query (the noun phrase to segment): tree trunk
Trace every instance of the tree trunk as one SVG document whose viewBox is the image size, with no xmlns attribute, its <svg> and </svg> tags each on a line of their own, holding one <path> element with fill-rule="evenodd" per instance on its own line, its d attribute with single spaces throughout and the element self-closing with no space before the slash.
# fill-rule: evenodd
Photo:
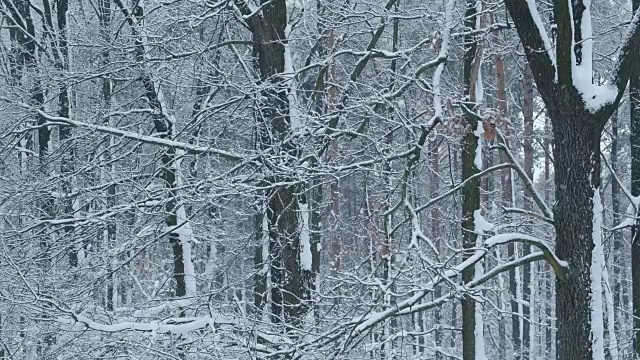
<svg viewBox="0 0 640 360">
<path fill-rule="evenodd" d="M 622 230 L 613 231 L 613 261 L 611 265 L 613 269 L 612 288 L 612 294 L 614 302 L 614 309 L 615 317 L 619 323 L 623 312 L 620 311 L 623 305 L 621 301 L 623 289 L 621 285 L 621 281 L 624 274 L 624 239 Z M 611 169 L 614 174 L 618 174 L 619 168 L 619 150 L 618 119 L 618 112 L 617 109 L 611 119 L 611 152 L 610 157 Z M 621 206 L 620 197 L 621 191 L 620 186 L 617 181 L 611 181 L 611 188 L 612 214 L 612 225 L 617 226 L 621 221 Z M 619 330 L 619 324 L 615 324 Z"/>
<path fill-rule="evenodd" d="M 505 146 L 508 146 L 507 141 L 509 130 L 509 125 L 505 120 L 507 112 L 507 105 L 505 79 L 506 75 L 504 61 L 502 52 L 497 52 L 495 56 L 496 86 L 498 102 L 498 118 L 496 122 L 496 126 L 500 126 L 505 140 Z M 499 306 L 501 311 L 498 327 L 499 339 L 499 358 L 503 360 L 507 360 L 506 329 L 507 326 L 505 316 L 506 307 L 503 301 L 506 298 L 501 290 L 499 296 L 500 302 Z M 500 183 L 502 191 L 502 206 L 507 207 L 512 207 L 512 201 L 511 169 L 508 168 L 501 171 Z M 499 48 L 499 30 L 493 30 L 491 38 L 494 46 Z M 506 154 L 500 151 L 500 160 L 502 164 L 508 161 Z M 494 14 L 489 13 L 491 26 L 495 23 Z M 512 269 L 514 277 L 513 281 L 515 285 L 515 269 Z M 500 274 L 499 283 L 504 282 Z M 511 242 L 508 246 L 512 248 L 514 246 Z"/>
<path fill-rule="evenodd" d="M 591 299 L 591 272 L 593 241 L 593 192 L 599 187 L 600 179 L 599 157 L 600 129 L 587 112 L 574 105 L 579 100 L 574 97 L 573 102 L 567 101 L 559 103 L 558 109 L 549 109 L 554 131 L 554 162 L 556 193 L 556 201 L 554 205 L 554 219 L 557 239 L 556 252 L 559 258 L 567 262 L 569 269 L 566 280 L 557 279 L 556 311 L 558 331 L 557 336 L 557 360 L 592 360 L 591 323 L 590 303 Z"/>
<path fill-rule="evenodd" d="M 68 8 L 68 4 L 67 0 L 59 0 L 57 3 L 56 13 L 57 25 L 57 41 L 52 41 L 53 54 L 56 60 L 55 64 L 56 70 L 60 73 L 61 81 L 64 79 L 65 72 L 68 71 L 68 50 L 66 34 L 67 30 L 67 26 L 66 17 Z M 71 193 L 73 189 L 73 180 L 75 149 L 74 144 L 66 144 L 71 141 L 72 131 L 70 126 L 60 125 L 59 132 L 60 147 L 64 148 L 61 161 L 62 187 L 63 193 Z M 72 243 L 69 246 L 69 265 L 73 267 L 78 267 L 78 253 L 77 244 L 74 244 L 73 232 L 74 228 L 73 224 L 64 225 L 65 238 Z M 69 118 L 69 97 L 68 88 L 65 84 L 61 84 L 58 96 L 58 117 Z M 64 199 L 62 205 L 62 212 L 68 217 L 73 217 L 74 211 L 73 203 L 74 199 L 70 197 Z M 45 8 L 48 8 L 49 2 L 44 0 Z M 52 26 L 50 18 L 48 26 Z"/>
<path fill-rule="evenodd" d="M 162 150 L 160 157 L 161 163 L 160 179 L 167 190 L 167 201 L 165 205 L 166 216 L 165 223 L 169 229 L 173 229 L 167 235 L 173 251 L 174 278 L 175 284 L 175 297 L 184 297 L 189 292 L 195 292 L 195 281 L 191 259 L 191 244 L 185 233 L 190 226 L 183 205 L 179 205 L 177 188 L 179 184 L 177 173 L 179 166 L 179 154 L 174 147 L 170 147 Z M 144 89 L 144 94 L 150 108 L 154 110 L 152 117 L 155 131 L 160 134 L 159 137 L 165 139 L 172 139 L 175 124 L 173 117 L 169 115 L 161 89 L 151 75 L 146 63 L 144 39 L 141 34 L 137 32 L 137 27 L 144 15 L 144 8 L 139 3 L 130 15 L 120 0 L 116 0 L 116 3 L 126 17 L 135 38 L 134 43 L 134 52 L 136 60 L 141 67 L 141 78 Z"/>
<path fill-rule="evenodd" d="M 298 157 L 300 150 L 291 138 L 292 126 L 284 75 L 285 67 L 285 51 L 287 16 L 286 0 L 275 1 L 263 1 L 263 17 L 253 16 L 250 23 L 255 43 L 253 51 L 257 59 L 256 65 L 261 81 L 265 85 L 257 114 L 258 124 L 258 146 L 263 153 L 267 168 L 273 167 L 275 175 L 267 177 L 266 184 L 285 183 L 291 181 L 293 174 L 282 174 L 268 162 L 268 153 L 286 154 L 288 162 L 292 162 Z M 272 287 L 271 296 L 272 322 L 283 322 L 295 328 L 300 325 L 307 308 L 305 296 L 311 274 L 311 268 L 303 270 L 300 256 L 301 234 L 299 223 L 299 200 L 297 194 L 301 194 L 303 189 L 300 185 L 284 185 L 275 187 L 265 194 L 268 202 L 266 214 L 269 228 L 269 252 L 271 259 L 271 279 Z M 301 199 L 305 205 L 307 200 Z"/>
<path fill-rule="evenodd" d="M 440 174 L 439 138 L 435 138 L 432 143 L 432 149 L 430 163 L 431 167 L 430 186 L 430 196 L 434 196 L 438 191 L 440 184 L 439 178 Z M 442 317 L 441 310 L 438 306 L 433 313 L 435 327 L 434 338 L 435 346 L 438 348 L 435 352 L 435 360 L 443 360 L 443 356 L 439 349 L 443 344 L 443 339 L 441 327 Z M 434 206 L 431 210 L 431 238 L 435 239 L 435 245 L 437 250 L 442 252 L 440 226 L 440 210 L 438 206 Z M 434 298 L 438 299 L 441 295 L 441 287 L 436 287 L 434 294 Z M 421 345 L 420 351 L 424 351 L 423 345 L 425 341 L 424 336 L 420 336 L 418 343 Z M 422 330 L 424 331 L 424 326 Z"/>
<path fill-rule="evenodd" d="M 533 87 L 533 77 L 530 67 L 526 64 L 524 76 L 524 107 L 523 111 L 524 115 L 524 169 L 528 178 L 533 182 L 533 102 L 534 98 Z M 531 295 L 531 265 L 528 263 L 523 266 L 522 273 L 523 271 L 522 285 L 523 303 L 522 307 L 523 311 L 522 344 L 522 359 L 529 360 L 530 340 L 531 309 L 530 305 Z M 524 201 L 524 208 L 531 211 L 533 208 L 533 203 L 531 199 L 531 194 L 525 194 Z M 529 255 L 531 251 L 530 244 L 523 244 L 523 256 Z"/>
<path fill-rule="evenodd" d="M 99 13 L 100 29 L 101 39 L 107 47 L 102 52 L 101 56 L 102 66 L 106 69 L 110 69 L 110 51 L 111 37 L 110 33 L 111 21 L 111 4 L 110 0 L 99 0 L 97 4 Z M 101 118 L 104 118 L 104 124 L 110 127 L 111 119 L 109 115 L 111 108 L 112 85 L 110 75 L 104 75 L 101 82 L 101 89 L 103 113 Z M 116 246 L 116 233 L 117 227 L 115 219 L 107 222 L 106 229 L 102 242 L 105 250 Z M 114 290 L 117 285 L 116 273 L 113 272 L 107 284 L 106 305 L 107 310 L 113 311 L 117 304 L 114 298 Z M 106 209 L 113 208 L 116 204 L 116 185 L 114 184 L 106 188 Z M 113 136 L 109 135 L 109 144 L 105 152 L 104 162 L 109 163 L 112 157 L 112 148 L 114 141 Z M 115 164 L 111 164 L 110 169 L 112 174 L 104 174 L 102 179 L 106 180 L 111 179 L 115 170 Z"/>
<path fill-rule="evenodd" d="M 476 178 L 467 182 L 462 191 L 463 200 L 462 209 L 463 255 L 465 259 L 471 255 L 476 244 L 477 238 L 474 217 L 474 213 L 480 210 L 480 180 Z M 478 38 L 470 32 L 465 37 L 465 49 L 463 69 L 464 81 L 464 93 L 469 109 L 473 111 L 476 107 L 477 101 L 476 95 L 478 76 L 480 66 Z M 466 180 L 478 173 L 480 164 L 476 164 L 476 153 L 479 149 L 479 137 L 474 133 L 479 126 L 479 119 L 472 113 L 465 114 L 466 130 L 463 140 L 462 151 L 462 181 Z M 462 336 L 463 360 L 476 360 L 476 304 L 471 296 L 467 295 L 462 298 Z M 465 27 L 470 30 L 477 29 L 477 18 L 478 4 L 476 0 L 466 0 Z M 462 272 L 462 279 L 465 284 L 474 279 L 475 273 L 474 267 L 469 267 Z"/>
<path fill-rule="evenodd" d="M 640 61 L 636 61 L 632 66 L 631 76 L 629 84 L 630 104 L 630 134 L 631 156 L 631 192 L 633 196 L 640 196 Z M 633 343 L 634 356 L 640 357 L 640 217 L 631 230 L 631 267 L 632 287 Z M 632 5 L 634 12 L 640 7 L 640 0 L 633 0 Z"/>
<path fill-rule="evenodd" d="M 553 322 L 551 302 L 553 298 L 553 280 L 554 278 L 552 269 L 547 263 L 545 266 L 549 274 L 545 279 L 546 281 L 546 285 L 545 289 L 546 293 L 545 300 L 546 300 L 545 309 L 546 320 L 547 320 L 545 331 L 545 356 L 546 354 L 549 358 L 553 352 L 552 341 L 552 336 Z M 549 188 L 551 175 L 550 169 L 551 165 L 550 157 L 545 154 L 544 171 L 545 191 L 544 198 L 545 204 L 550 204 L 551 197 Z M 548 114 L 545 118 L 545 132 L 543 145 L 544 145 L 545 152 L 551 153 L 551 140 L 550 142 L 551 133 L 549 127 L 549 118 Z"/>
</svg>

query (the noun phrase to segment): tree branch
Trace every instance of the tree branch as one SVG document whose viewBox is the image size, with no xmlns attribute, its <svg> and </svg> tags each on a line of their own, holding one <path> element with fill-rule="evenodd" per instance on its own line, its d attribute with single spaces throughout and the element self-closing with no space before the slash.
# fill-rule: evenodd
<svg viewBox="0 0 640 360">
<path fill-rule="evenodd" d="M 536 7 L 534 0 L 505 0 L 505 4 L 516 25 L 517 32 L 522 42 L 539 91 L 546 103 L 554 103 L 554 97 L 556 69 L 553 50 Z"/>
<path fill-rule="evenodd" d="M 631 22 L 628 26 L 623 38 L 620 50 L 617 57 L 618 61 L 614 70 L 611 82 L 617 89 L 618 93 L 616 99 L 613 103 L 603 107 L 597 114 L 599 125 L 603 126 L 617 108 L 623 96 L 632 71 L 634 62 L 638 60 L 638 50 L 640 47 L 640 8 L 634 14 Z"/>
</svg>

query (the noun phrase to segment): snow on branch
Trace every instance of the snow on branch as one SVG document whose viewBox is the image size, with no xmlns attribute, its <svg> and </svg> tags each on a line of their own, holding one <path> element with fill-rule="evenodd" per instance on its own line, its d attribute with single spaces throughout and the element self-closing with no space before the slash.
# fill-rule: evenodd
<svg viewBox="0 0 640 360">
<path fill-rule="evenodd" d="M 519 37 L 522 42 L 531 68 L 537 84 L 548 84 L 549 86 L 539 88 L 540 93 L 545 100 L 550 100 L 554 97 L 552 84 L 556 83 L 557 71 L 557 66 L 554 60 L 554 52 L 550 45 L 549 38 L 545 30 L 534 0 L 505 0 L 505 4 L 510 14 L 514 21 Z"/>
<path fill-rule="evenodd" d="M 524 170 L 508 147 L 504 144 L 506 144 L 504 137 L 498 130 L 497 134 L 500 144 L 496 146 L 498 148 L 506 154 L 512 164 L 514 169 L 524 183 L 525 187 L 546 218 L 552 221 L 553 219 L 553 212 L 545 202 L 542 197 L 535 189 L 532 179 L 529 178 Z"/>
<path fill-rule="evenodd" d="M 544 240 L 524 234 L 518 233 L 506 233 L 492 236 L 485 241 L 482 247 L 476 248 L 474 253 L 462 262 L 451 269 L 445 271 L 425 285 L 422 290 L 415 292 L 414 295 L 396 304 L 396 306 L 385 310 L 369 314 L 353 320 L 357 323 L 351 336 L 363 333 L 372 326 L 390 317 L 403 313 L 414 312 L 416 308 L 422 305 L 416 305 L 428 294 L 432 292 L 436 285 L 446 280 L 450 280 L 460 275 L 463 270 L 473 266 L 485 256 L 493 247 L 514 242 L 522 242 L 536 247 L 542 251 L 532 254 L 530 259 L 520 261 L 532 261 L 535 259 L 544 259 L 551 265 L 555 272 L 557 277 L 562 280 L 566 279 L 566 273 L 569 265 L 564 261 L 559 259 L 548 244 Z M 502 272 L 492 270 L 483 276 L 474 280 L 479 284 Z M 521 264 L 512 264 L 513 268 Z"/>
<path fill-rule="evenodd" d="M 613 169 L 611 165 L 607 159 L 601 151 L 601 156 L 609 171 L 611 175 L 614 180 L 618 185 L 627 198 L 636 210 L 636 212 L 640 204 L 640 197 L 633 196 L 629 190 L 622 182 Z"/>
<path fill-rule="evenodd" d="M 208 327 L 213 328 L 219 325 L 232 325 L 238 322 L 234 319 L 220 315 L 213 317 L 174 318 L 171 318 L 160 321 L 144 322 L 122 322 L 111 324 L 105 324 L 94 321 L 87 317 L 79 315 L 71 315 L 76 323 L 83 325 L 87 329 L 103 332 L 117 332 L 126 331 L 153 332 L 157 334 L 184 334 Z M 64 323 L 73 324 L 68 319 L 59 319 L 57 320 Z"/>
<path fill-rule="evenodd" d="M 138 133 L 122 130 L 108 126 L 96 125 L 61 117 L 50 115 L 41 110 L 36 109 L 37 113 L 50 121 L 60 124 L 65 124 L 70 126 L 84 128 L 95 131 L 123 137 L 129 139 L 160 146 L 170 148 L 180 149 L 192 154 L 207 154 L 217 155 L 228 160 L 238 161 L 246 158 L 235 153 L 214 148 L 194 145 L 186 143 L 152 136 L 144 135 Z"/>
<path fill-rule="evenodd" d="M 603 123 L 607 121 L 610 115 L 616 108 L 624 93 L 629 79 L 631 75 L 633 63 L 638 60 L 638 48 L 640 48 L 640 8 L 634 12 L 633 17 L 624 34 L 619 53 L 617 55 L 618 62 L 617 62 L 613 72 L 612 84 L 617 87 L 617 94 L 616 101 L 600 111 L 604 114 L 601 118 Z"/>
<path fill-rule="evenodd" d="M 463 188 L 466 184 L 475 179 L 480 178 L 486 175 L 495 171 L 507 168 L 511 168 L 512 164 L 505 164 L 496 165 L 483 170 L 469 177 L 463 181 L 456 185 L 451 185 L 450 190 L 430 200 L 424 204 L 414 209 L 416 214 L 421 212 L 425 210 L 431 206 L 447 198 Z M 392 235 L 411 219 L 405 219 L 399 222 L 390 232 L 391 237 Z"/>
</svg>

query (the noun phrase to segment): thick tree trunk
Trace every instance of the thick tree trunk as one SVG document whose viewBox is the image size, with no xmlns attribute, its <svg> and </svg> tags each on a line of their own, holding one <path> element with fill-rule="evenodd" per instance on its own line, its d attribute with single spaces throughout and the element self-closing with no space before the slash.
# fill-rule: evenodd
<svg viewBox="0 0 640 360">
<path fill-rule="evenodd" d="M 635 21 L 622 45 L 619 60 L 612 75 L 615 97 L 604 98 L 600 93 L 586 99 L 586 88 L 593 86 L 575 77 L 593 76 L 593 42 L 591 25 L 590 2 L 579 0 L 571 1 L 559 0 L 554 3 L 554 18 L 557 25 L 557 43 L 552 46 L 544 28 L 537 25 L 540 16 L 535 6 L 516 0 L 505 0 L 505 4 L 515 23 L 540 93 L 549 111 L 554 133 L 554 160 L 556 196 L 553 208 L 556 237 L 556 255 L 567 263 L 567 270 L 557 275 L 556 286 L 557 347 L 556 360 L 591 360 L 596 349 L 602 358 L 603 350 L 595 340 L 600 340 L 601 324 L 592 329 L 591 313 L 598 317 L 603 309 L 591 308 L 598 303 L 592 300 L 592 261 L 594 245 L 602 242 L 599 238 L 600 228 L 594 235 L 594 224 L 600 226 L 595 214 L 594 193 L 600 186 L 600 147 L 601 133 L 604 126 L 619 103 L 629 79 L 636 82 L 639 72 L 632 76 L 634 66 L 638 67 L 636 47 L 640 45 L 640 27 Z M 639 7 L 640 1 L 634 0 L 634 9 Z M 601 293 L 595 293 L 593 297 L 600 297 Z M 632 264 L 635 270 L 640 266 Z"/>
<path fill-rule="evenodd" d="M 256 65 L 261 80 L 265 86 L 257 114 L 258 124 L 258 147 L 264 154 L 264 160 L 267 161 L 269 153 L 286 154 L 288 163 L 297 158 L 300 150 L 292 138 L 292 127 L 284 75 L 285 67 L 285 51 L 287 16 L 286 0 L 267 1 L 263 1 L 263 17 L 252 17 L 251 26 L 255 43 L 253 50 L 257 60 Z M 300 256 L 301 234 L 299 223 L 299 203 L 298 194 L 302 193 L 302 187 L 298 185 L 275 186 L 265 194 L 268 203 L 266 213 L 269 229 L 269 252 L 271 259 L 270 267 L 272 288 L 271 295 L 272 322 L 283 322 L 295 328 L 299 326 L 307 309 L 307 304 L 305 287 L 309 286 L 311 272 L 303 270 Z M 276 174 L 265 179 L 267 184 L 284 183 L 291 181 L 292 174 L 278 174 L 274 168 Z M 267 168 L 272 166 L 266 162 Z"/>
<path fill-rule="evenodd" d="M 587 111 L 574 107 L 572 102 L 567 101 L 558 109 L 549 109 L 554 131 L 554 161 L 556 192 L 556 201 L 554 205 L 554 219 L 557 238 L 556 252 L 559 258 L 567 262 L 569 269 L 566 280 L 557 279 L 556 310 L 558 331 L 557 332 L 557 360 L 592 360 L 591 323 L 591 272 L 593 241 L 593 191 L 599 187 L 600 177 L 599 159 L 600 129 Z M 574 102 L 580 101 L 574 98 Z"/>
</svg>

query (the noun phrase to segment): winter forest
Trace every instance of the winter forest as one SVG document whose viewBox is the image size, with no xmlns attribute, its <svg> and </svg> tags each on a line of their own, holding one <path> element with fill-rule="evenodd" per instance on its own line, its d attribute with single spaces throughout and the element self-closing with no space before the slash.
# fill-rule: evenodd
<svg viewBox="0 0 640 360">
<path fill-rule="evenodd" d="M 0 0 L 0 359 L 235 359 L 640 360 L 640 0 L 120 0 Z"/>
</svg>

